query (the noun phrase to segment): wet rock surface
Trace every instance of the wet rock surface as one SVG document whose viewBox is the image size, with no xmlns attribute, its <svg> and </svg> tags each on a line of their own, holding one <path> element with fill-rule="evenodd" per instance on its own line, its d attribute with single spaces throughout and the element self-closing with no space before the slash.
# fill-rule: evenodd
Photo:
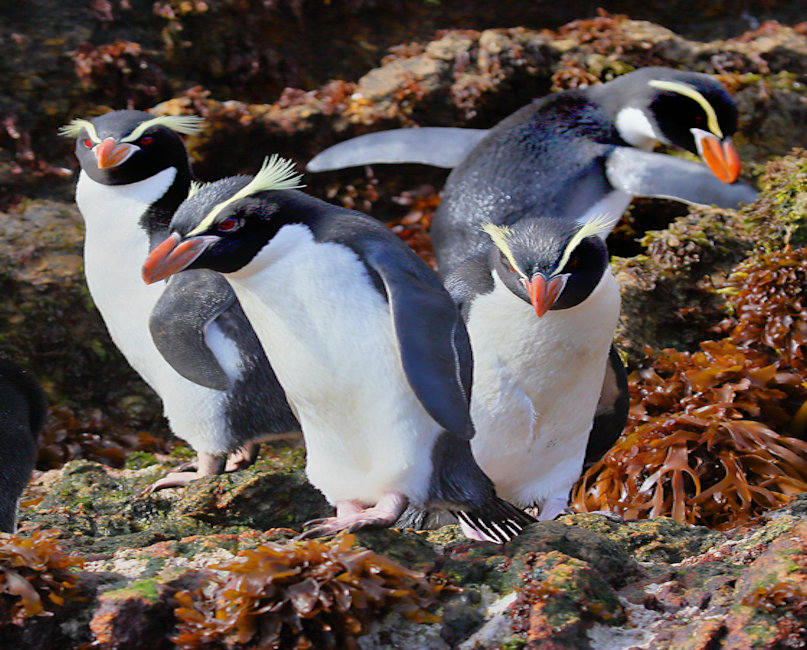
<svg viewBox="0 0 807 650">
<path fill-rule="evenodd" d="M 44 0 L 33 10 L 13 9 L 0 29 L 8 54 L 0 64 L 11 80 L 0 98 L 0 279 L 3 289 L 0 349 L 26 361 L 44 383 L 52 404 L 36 476 L 22 500 L 19 536 L 0 536 L 0 646 L 28 648 L 237 648 L 284 647 L 437 648 L 783 648 L 807 644 L 807 497 L 800 495 L 807 460 L 785 448 L 788 469 L 773 469 L 751 454 L 746 471 L 791 472 L 757 502 L 737 487 L 742 523 L 717 530 L 691 524 L 705 507 L 675 508 L 674 499 L 634 520 L 580 513 L 537 524 L 505 547 L 466 541 L 452 525 L 435 531 L 368 530 L 318 546 L 292 541 L 305 521 L 330 513 L 324 499 L 305 481 L 300 443 L 271 443 L 253 468 L 150 494 L 147 486 L 192 454 L 170 438 L 157 399 L 130 369 L 109 340 L 82 281 L 82 221 L 71 199 L 76 161 L 54 129 L 71 118 L 126 106 L 205 116 L 209 129 L 187 140 L 197 173 L 204 180 L 256 169 L 265 154 L 277 152 L 303 164 L 321 148 L 361 133 L 400 126 L 438 125 L 486 128 L 538 95 L 602 81 L 641 65 L 666 65 L 717 74 L 733 92 L 741 113 L 735 139 L 745 164 L 743 178 L 762 189 L 758 202 L 738 210 L 695 209 L 660 201 L 637 201 L 610 240 L 624 301 L 618 341 L 634 372 L 646 374 L 664 347 L 678 354 L 698 354 L 705 340 L 743 348 L 748 370 L 720 347 L 716 368 L 681 370 L 695 390 L 725 377 L 721 418 L 758 420 L 777 436 L 805 439 L 805 320 L 803 301 L 789 296 L 790 312 L 765 311 L 765 292 L 750 299 L 737 274 L 766 279 L 772 253 L 793 253 L 775 269 L 792 269 L 791 286 L 804 279 L 807 118 L 807 29 L 789 14 L 791 2 L 744 3 L 745 14 L 716 3 L 691 9 L 705 18 L 688 31 L 678 29 L 669 4 L 628 2 L 612 8 L 659 24 L 544 3 L 514 3 L 503 26 L 496 3 L 474 3 L 463 11 L 428 2 L 333 2 L 320 5 L 316 19 L 304 3 L 146 2 L 62 3 L 56 14 Z M 410 165 L 306 175 L 308 191 L 384 219 L 428 261 L 430 252 L 426 230 L 447 172 Z M 646 410 L 677 400 L 691 418 L 703 405 L 658 394 Z M 741 329 L 739 312 L 757 309 L 760 323 Z M 777 17 L 786 24 L 763 23 L 745 32 L 748 17 Z M 329 57 L 314 56 L 313 42 L 333 43 Z M 634 451 L 654 442 L 635 437 Z"/>
</svg>

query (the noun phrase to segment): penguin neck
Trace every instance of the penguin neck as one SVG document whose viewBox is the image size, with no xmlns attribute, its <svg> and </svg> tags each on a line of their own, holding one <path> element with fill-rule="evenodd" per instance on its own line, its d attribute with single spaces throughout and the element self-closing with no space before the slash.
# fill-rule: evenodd
<svg viewBox="0 0 807 650">
<path fill-rule="evenodd" d="M 160 295 L 163 284 L 154 284 L 152 291 L 140 278 L 140 268 L 153 240 L 161 240 L 168 233 L 159 220 L 153 224 L 146 220 L 153 207 L 161 202 L 176 184 L 177 170 L 172 167 L 141 181 L 123 185 L 107 185 L 93 181 L 83 170 L 80 174 L 76 192 L 76 200 L 85 222 L 85 243 L 84 248 L 85 272 L 90 290 L 96 303 L 103 309 L 104 302 L 132 299 L 134 295 Z M 153 208 L 161 212 L 164 208 Z"/>
<path fill-rule="evenodd" d="M 591 348 L 607 351 L 618 319 L 620 299 L 617 286 L 611 270 L 607 268 L 598 284 L 588 298 L 575 307 L 547 312 L 542 318 L 537 318 L 531 305 L 508 289 L 494 271 L 494 291 L 474 299 L 468 315 L 468 327 L 475 358 L 475 378 L 477 370 L 484 373 L 487 365 L 493 368 L 503 364 L 529 394 L 534 381 L 530 377 L 541 375 L 548 368 L 560 368 L 574 358 L 579 362 L 588 357 Z"/>
<path fill-rule="evenodd" d="M 173 170 L 173 177 L 167 189 L 159 198 L 151 202 L 140 218 L 139 226 L 149 234 L 150 244 L 150 249 L 157 245 L 168 235 L 171 218 L 179 206 L 188 194 L 192 176 L 189 166 L 181 166 L 177 167 L 170 167 L 154 176 L 141 182 L 155 179 L 166 172 L 169 177 Z M 155 186 L 154 190 L 158 190 L 158 186 Z"/>
</svg>

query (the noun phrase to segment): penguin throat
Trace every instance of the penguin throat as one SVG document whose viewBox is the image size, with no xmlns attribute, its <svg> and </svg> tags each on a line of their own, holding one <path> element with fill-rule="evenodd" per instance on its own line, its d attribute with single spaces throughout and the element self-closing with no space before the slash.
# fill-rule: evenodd
<svg viewBox="0 0 807 650">
<path fill-rule="evenodd" d="M 622 139 L 629 144 L 635 147 L 648 151 L 652 150 L 656 143 L 664 139 L 657 133 L 644 111 L 638 108 L 632 107 L 626 107 L 619 111 L 616 118 L 616 127 Z"/>
</svg>

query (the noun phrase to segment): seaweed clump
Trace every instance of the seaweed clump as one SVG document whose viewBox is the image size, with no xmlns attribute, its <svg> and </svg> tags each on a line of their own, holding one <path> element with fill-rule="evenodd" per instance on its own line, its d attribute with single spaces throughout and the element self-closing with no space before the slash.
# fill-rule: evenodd
<svg viewBox="0 0 807 650">
<path fill-rule="evenodd" d="M 397 612 L 414 622 L 424 623 L 437 622 L 440 618 L 424 609 L 435 604 L 443 585 L 430 583 L 423 574 L 408 569 L 368 549 L 353 547 L 354 535 L 344 535 L 331 544 L 310 540 L 288 544 L 270 543 L 242 552 L 231 562 L 213 566 L 219 573 L 205 587 L 176 593 L 178 630 L 172 639 L 178 648 L 223 647 L 296 648 L 353 648 L 357 637 L 369 623 L 389 611 Z"/>
<path fill-rule="evenodd" d="M 574 490 L 573 503 L 581 511 L 611 509 L 630 519 L 671 515 L 675 520 L 725 530 L 744 524 L 767 510 L 786 504 L 793 496 L 807 490 L 807 443 L 802 439 L 807 421 L 807 306 L 802 292 L 807 283 L 807 248 L 767 254 L 738 266 L 721 289 L 735 314 L 716 327 L 723 339 L 702 342 L 697 353 L 647 350 L 648 364 L 630 374 L 631 408 L 626 430 L 612 449 L 584 475 Z"/>
<path fill-rule="evenodd" d="M 70 570 L 83 564 L 84 560 L 64 553 L 55 539 L 53 531 L 37 530 L 27 537 L 0 532 L 0 617 L 0 621 L 10 621 L 15 625 L 22 625 L 25 619 L 35 616 L 53 616 L 52 607 L 63 605 L 69 593 L 77 588 L 78 576 Z"/>
</svg>

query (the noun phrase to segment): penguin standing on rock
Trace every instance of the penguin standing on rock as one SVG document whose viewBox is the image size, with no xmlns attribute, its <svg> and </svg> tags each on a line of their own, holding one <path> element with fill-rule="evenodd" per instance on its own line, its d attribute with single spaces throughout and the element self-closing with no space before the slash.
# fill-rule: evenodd
<svg viewBox="0 0 807 650">
<path fill-rule="evenodd" d="M 75 119 L 60 131 L 62 135 L 76 138 L 76 153 L 81 169 L 75 198 L 85 221 L 85 276 L 92 296 L 115 343 L 132 366 L 160 397 L 172 431 L 197 451 L 195 471 L 173 472 L 156 482 L 151 489 L 184 485 L 199 476 L 212 475 L 251 464 L 257 455 L 261 437 L 299 428 L 258 340 L 227 282 L 217 273 L 201 270 L 179 276 L 168 283 L 146 286 L 139 277 L 142 261 L 154 244 L 166 238 L 172 214 L 188 194 L 193 177 L 181 135 L 197 132 L 202 118 L 191 116 L 155 116 L 145 112 L 128 110 L 111 112 L 91 120 Z"/>
<path fill-rule="evenodd" d="M 16 532 L 16 515 L 19 498 L 30 479 L 36 458 L 38 434 L 44 424 L 46 412 L 46 402 L 43 390 L 32 374 L 7 357 L 0 355 L 0 532 L 12 533 Z"/>
<path fill-rule="evenodd" d="M 606 246 L 599 235 L 612 225 L 609 217 L 593 217 L 585 223 L 546 217 L 526 217 L 510 226 L 486 225 L 480 235 L 482 251 L 447 276 L 445 284 L 464 314 L 474 353 L 472 415 L 478 434 L 471 443 L 476 460 L 496 485 L 499 496 L 521 507 L 538 507 L 540 520 L 553 519 L 567 507 L 570 490 L 581 473 L 584 461 L 594 461 L 612 445 L 623 429 L 628 403 L 625 369 L 611 344 L 618 318 L 620 299 L 617 285 L 610 268 Z"/>
<path fill-rule="evenodd" d="M 539 506 L 541 519 L 552 519 L 567 506 L 569 491 L 584 463 L 593 462 L 613 444 L 627 418 L 628 394 L 626 371 L 611 343 L 619 311 L 619 296 L 603 242 L 634 196 L 663 197 L 694 204 L 734 207 L 757 198 L 753 188 L 737 180 L 741 163 L 730 138 L 736 128 L 737 110 L 725 87 L 708 75 L 655 67 L 636 70 L 603 85 L 551 94 L 524 107 L 489 130 L 403 129 L 366 135 L 339 144 L 319 154 L 307 166 L 311 172 L 377 162 L 414 162 L 452 168 L 430 228 L 441 279 L 463 311 L 475 356 L 472 411 L 477 433 L 471 446 L 480 465 L 495 482 L 500 496 L 524 507 Z M 707 166 L 649 151 L 659 142 L 700 154 Z"/>
<path fill-rule="evenodd" d="M 417 507 L 454 511 L 471 537 L 503 543 L 517 534 L 533 519 L 496 496 L 493 485 L 474 460 L 469 442 L 475 431 L 468 411 L 472 366 L 467 333 L 459 312 L 433 272 L 390 230 L 367 216 L 321 201 L 296 190 L 299 179 L 290 162 L 272 157 L 255 177 L 229 177 L 198 190 L 179 207 L 171 223 L 171 236 L 151 252 L 143 268 L 143 279 L 151 283 L 187 268 L 210 268 L 226 274 L 300 419 L 306 445 L 308 478 L 336 508 L 336 516 L 310 523 L 305 537 L 364 527 L 392 525 L 410 502 Z"/>
<path fill-rule="evenodd" d="M 485 243 L 475 238 L 479 228 L 489 222 L 510 223 L 539 208 L 542 214 L 585 222 L 593 215 L 615 216 L 614 225 L 634 196 L 667 198 L 693 204 L 733 208 L 756 199 L 756 192 L 749 185 L 737 181 L 741 163 L 730 138 L 736 129 L 737 111 L 734 102 L 722 84 L 709 75 L 650 66 L 634 71 L 601 85 L 549 94 L 518 110 L 489 130 L 424 128 L 395 130 L 364 135 L 338 144 L 318 154 L 306 167 L 315 172 L 378 162 L 414 162 L 454 168 L 448 178 L 438 210 L 431 227 L 441 277 L 445 278 L 461 262 L 479 252 Z M 707 166 L 649 151 L 659 142 L 701 155 Z"/>
</svg>

